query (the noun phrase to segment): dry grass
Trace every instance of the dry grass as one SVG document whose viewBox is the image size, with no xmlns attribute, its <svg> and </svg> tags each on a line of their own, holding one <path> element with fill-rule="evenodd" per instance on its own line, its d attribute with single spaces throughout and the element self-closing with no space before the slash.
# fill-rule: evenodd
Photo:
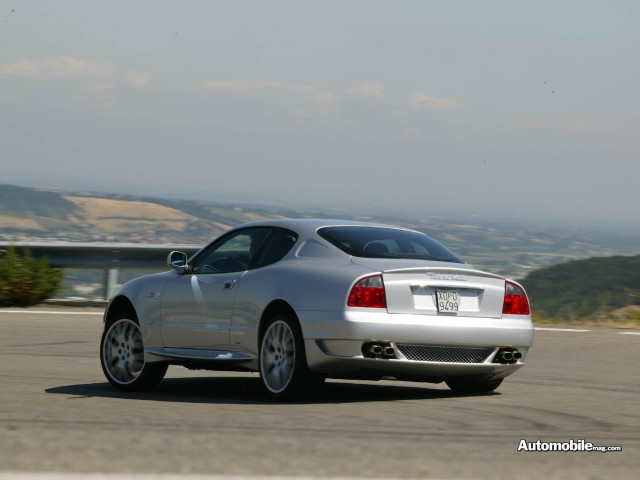
<svg viewBox="0 0 640 480">
<path fill-rule="evenodd" d="M 96 198 L 68 196 L 64 198 L 76 204 L 83 212 L 83 222 L 99 229 L 114 232 L 125 232 L 133 230 L 157 230 L 161 222 L 164 229 L 175 230 L 183 230 L 189 223 L 199 221 L 196 217 L 184 213 L 178 210 L 153 203 Z"/>
<path fill-rule="evenodd" d="M 534 323 L 548 325 L 556 324 L 584 326 L 596 326 L 612 328 L 631 329 L 635 329 L 640 330 L 640 306 L 629 306 L 606 313 L 597 313 L 583 318 L 566 320 L 562 319 L 554 319 L 534 314 L 533 319 Z"/>
<path fill-rule="evenodd" d="M 45 230 L 39 223 L 32 219 L 19 217 L 0 215 L 0 229 L 11 228 L 25 230 L 36 230 L 41 231 Z"/>
<path fill-rule="evenodd" d="M 231 227 L 231 225 L 226 225 L 226 224 L 214 221 L 210 223 L 221 230 L 219 231 L 222 232 L 229 230 Z"/>
<path fill-rule="evenodd" d="M 247 221 L 256 221 L 265 219 L 265 217 L 261 215 L 253 213 L 245 212 L 244 215 L 246 217 Z"/>
</svg>

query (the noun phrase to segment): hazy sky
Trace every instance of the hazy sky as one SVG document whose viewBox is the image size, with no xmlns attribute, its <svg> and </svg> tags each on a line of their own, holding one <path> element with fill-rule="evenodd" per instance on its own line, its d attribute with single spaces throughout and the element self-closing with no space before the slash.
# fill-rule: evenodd
<svg viewBox="0 0 640 480">
<path fill-rule="evenodd" d="M 393 209 L 438 214 L 463 211 L 493 217 L 505 213 L 579 221 L 640 223 L 640 3 L 636 1 L 335 1 L 269 1 L 110 2 L 5 0 L 0 3 L 0 182 L 30 186 L 112 191 L 210 200 L 277 199 L 286 205 L 320 201 L 328 205 L 390 205 Z"/>
</svg>

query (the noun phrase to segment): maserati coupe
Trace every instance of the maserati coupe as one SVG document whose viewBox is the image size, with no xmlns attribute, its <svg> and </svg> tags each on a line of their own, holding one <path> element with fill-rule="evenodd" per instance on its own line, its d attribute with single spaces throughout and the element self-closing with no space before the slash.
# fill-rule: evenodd
<svg viewBox="0 0 640 480">
<path fill-rule="evenodd" d="M 430 237 L 418 231 L 387 225 L 347 221 L 302 219 L 261 221 L 243 224 L 221 235 L 190 258 L 178 251 L 168 253 L 169 271 L 140 277 L 124 284 L 111 298 L 104 315 L 104 327 L 100 345 L 100 361 L 107 380 L 118 389 L 129 391 L 151 389 L 162 380 L 170 364 L 195 369 L 258 372 L 266 394 L 281 401 L 316 393 L 326 378 L 375 380 L 386 379 L 436 383 L 445 382 L 454 392 L 479 393 L 494 391 L 506 377 L 522 367 L 534 337 L 528 297 L 519 283 L 472 267 Z"/>
</svg>

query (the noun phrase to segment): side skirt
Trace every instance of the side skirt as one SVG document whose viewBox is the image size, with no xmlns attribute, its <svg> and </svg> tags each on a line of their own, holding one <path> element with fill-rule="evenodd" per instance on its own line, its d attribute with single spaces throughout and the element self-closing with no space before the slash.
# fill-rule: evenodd
<svg viewBox="0 0 640 480">
<path fill-rule="evenodd" d="M 176 348 L 161 348 L 158 347 L 145 349 L 145 362 L 154 363 L 158 362 L 184 366 L 190 369 L 218 370 L 225 371 L 253 371 L 252 364 L 255 364 L 257 357 L 248 353 L 231 351 Z"/>
</svg>

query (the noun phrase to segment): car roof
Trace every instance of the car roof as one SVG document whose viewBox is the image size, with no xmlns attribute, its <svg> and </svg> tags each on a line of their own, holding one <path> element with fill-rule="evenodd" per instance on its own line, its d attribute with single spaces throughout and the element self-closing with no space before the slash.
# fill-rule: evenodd
<svg viewBox="0 0 640 480">
<path fill-rule="evenodd" d="M 404 230 L 411 230 L 409 229 L 392 225 L 358 221 L 334 219 L 271 219 L 245 223 L 234 227 L 234 229 L 252 227 L 262 226 L 279 227 L 289 229 L 306 236 L 312 236 L 319 228 L 337 226 L 362 226 L 384 228 L 392 228 Z"/>
</svg>

